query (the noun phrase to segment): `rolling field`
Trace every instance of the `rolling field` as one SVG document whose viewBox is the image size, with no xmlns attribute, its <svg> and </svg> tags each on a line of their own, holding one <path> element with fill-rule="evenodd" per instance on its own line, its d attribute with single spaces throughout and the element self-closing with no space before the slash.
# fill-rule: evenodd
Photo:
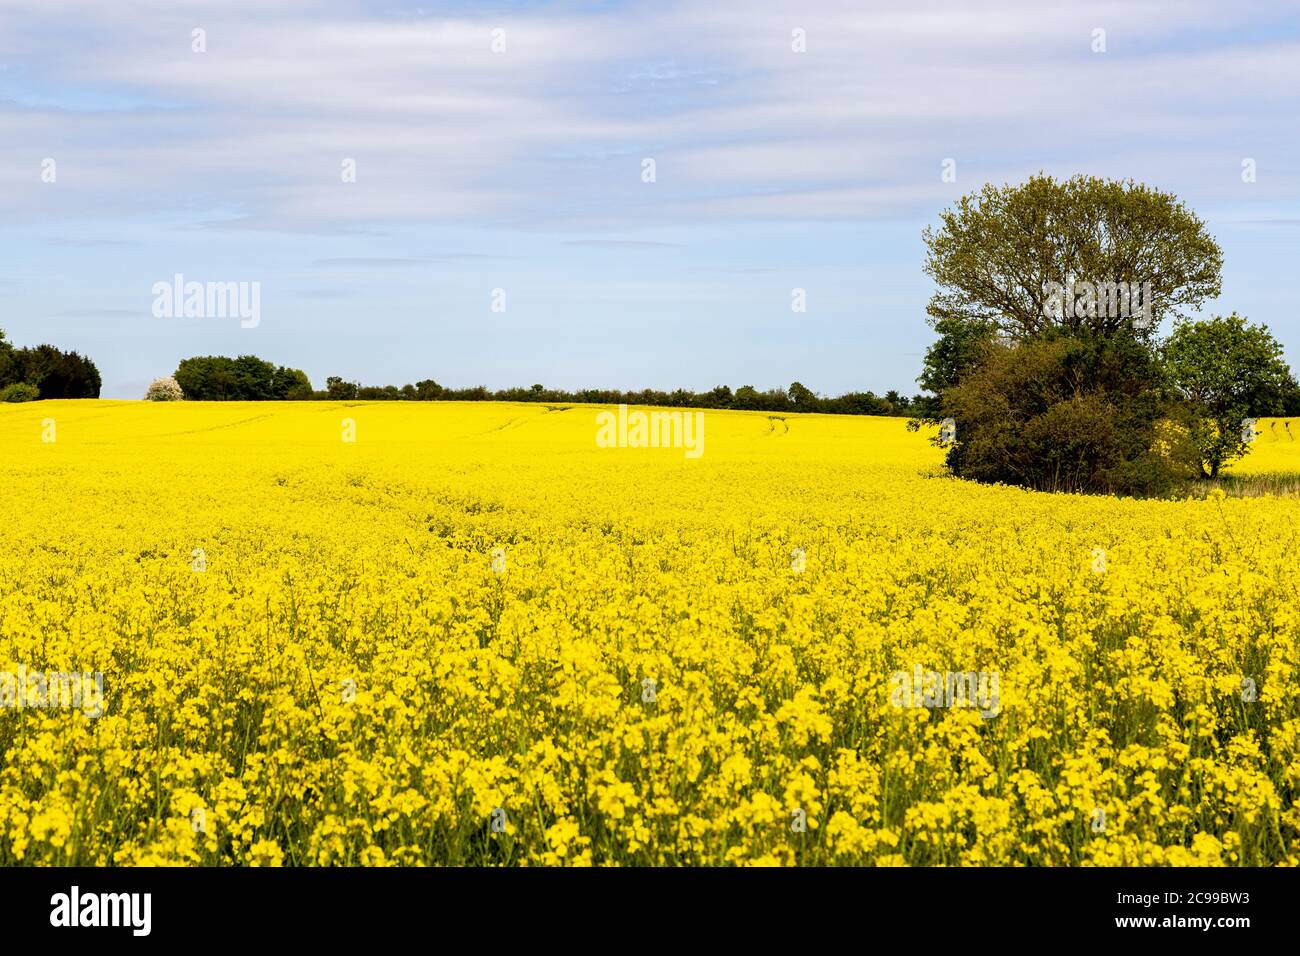
<svg viewBox="0 0 1300 956">
<path fill-rule="evenodd" d="M 944 478 L 940 451 L 893 419 L 706 411 L 704 453 L 692 459 L 679 448 L 598 448 L 596 407 L 449 403 L 161 403 L 70 401 L 0 406 L 0 668 L 5 709 L 0 709 L 0 864 L 408 865 L 487 864 L 1271 865 L 1300 863 L 1300 598 L 1300 501 L 1275 497 L 1148 501 L 1047 495 Z M 1300 471 L 1300 425 L 1262 421 L 1257 448 L 1236 473 Z M 80 704 L 60 707 L 41 673 L 83 675 Z M 929 673 L 970 675 L 965 695 L 937 691 Z"/>
</svg>

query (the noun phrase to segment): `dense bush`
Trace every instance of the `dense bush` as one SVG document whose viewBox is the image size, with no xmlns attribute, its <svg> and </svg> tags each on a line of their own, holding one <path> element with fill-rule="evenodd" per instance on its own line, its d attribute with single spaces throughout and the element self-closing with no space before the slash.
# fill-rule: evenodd
<svg viewBox="0 0 1300 956">
<path fill-rule="evenodd" d="M 1156 453 L 1158 426 L 1170 413 L 1161 388 L 1161 369 L 1147 348 L 1131 337 L 1083 337 L 1058 334 L 1016 344 L 991 343 L 982 362 L 942 396 L 942 413 L 957 423 L 956 443 L 949 450 L 947 462 L 955 475 L 982 481 L 1010 483 L 1042 490 L 1077 492 L 1146 493 L 1162 491 L 1188 466 Z"/>
<path fill-rule="evenodd" d="M 25 382 L 15 382 L 0 388 L 0 402 L 26 402 L 38 400 L 40 396 L 39 391 L 36 387 Z"/>
<path fill-rule="evenodd" d="M 1161 493 L 1190 478 L 1218 476 L 1221 465 L 1248 452 L 1251 440 L 1242 419 L 1284 413 L 1295 382 L 1281 355 L 1281 348 L 1264 327 L 1256 327 L 1236 316 L 1180 322 L 1163 345 L 1123 333 L 1107 335 L 1052 329 L 1023 341 L 989 340 L 956 384 L 944 389 L 931 422 L 944 415 L 953 420 L 957 432 L 947 460 L 954 475 L 975 480 L 1010 483 L 1043 490 L 1143 494 Z"/>
</svg>

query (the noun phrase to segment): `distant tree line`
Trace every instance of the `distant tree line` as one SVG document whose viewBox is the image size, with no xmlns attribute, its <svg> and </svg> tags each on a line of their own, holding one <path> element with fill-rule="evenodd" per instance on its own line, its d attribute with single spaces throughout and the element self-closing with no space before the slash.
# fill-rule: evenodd
<svg viewBox="0 0 1300 956">
<path fill-rule="evenodd" d="M 402 386 L 365 386 L 336 377 L 328 377 L 324 393 L 316 392 L 317 397 L 335 400 L 488 401 L 512 402 L 618 404 L 788 412 L 813 412 L 834 414 L 885 415 L 905 416 L 917 414 L 915 400 L 891 390 L 881 397 L 870 391 L 849 393 L 833 398 L 820 397 L 797 381 L 786 389 L 759 390 L 748 384 L 735 389 L 722 385 L 703 393 L 680 388 L 672 391 L 654 390 L 581 389 L 575 391 L 548 388 L 540 384 L 496 390 L 480 386 L 459 389 L 445 387 L 430 379 Z"/>
<path fill-rule="evenodd" d="M 47 344 L 31 347 L 16 348 L 7 341 L 4 331 L 0 329 L 0 400 L 8 402 L 71 398 L 98 398 L 101 387 L 101 378 L 98 370 L 92 361 L 74 351 L 66 352 Z"/>
<path fill-rule="evenodd" d="M 568 390 L 547 388 L 542 385 L 491 390 L 486 387 L 448 388 L 431 379 L 403 385 L 368 386 L 336 376 L 327 377 L 325 390 L 313 390 L 310 380 L 301 370 L 285 368 L 250 355 L 234 359 L 212 356 L 183 359 L 173 376 L 187 400 L 220 401 L 296 400 L 377 401 L 490 401 L 559 404 L 618 404 L 788 412 L 893 416 L 913 416 L 929 410 L 921 396 L 910 398 L 891 390 L 880 396 L 868 391 L 823 398 L 796 381 L 787 389 L 759 390 L 747 384 L 734 390 L 724 385 L 702 393 L 679 388 L 674 391 L 597 389 Z"/>
</svg>

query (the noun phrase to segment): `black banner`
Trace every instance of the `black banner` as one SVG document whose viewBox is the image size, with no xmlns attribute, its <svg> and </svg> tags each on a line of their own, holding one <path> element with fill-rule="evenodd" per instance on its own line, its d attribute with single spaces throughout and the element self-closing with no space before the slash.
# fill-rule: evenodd
<svg viewBox="0 0 1300 956">
<path fill-rule="evenodd" d="M 1297 878 L 1290 870 L 1160 869 L 764 869 L 662 870 L 424 869 L 416 870 L 14 869 L 0 871 L 0 911 L 7 940 L 76 935 L 78 941 L 248 943 L 273 941 L 373 944 L 395 931 L 413 933 L 482 932 L 484 941 L 553 942 L 559 937 L 612 941 L 692 928 L 690 938 L 766 942 L 788 935 L 809 940 L 850 932 L 860 940 L 898 932 L 933 941 L 1010 939 L 1019 934 L 1052 933 L 1043 939 L 1184 939 L 1193 934 L 1228 945 L 1284 931 L 1292 921 Z"/>
</svg>

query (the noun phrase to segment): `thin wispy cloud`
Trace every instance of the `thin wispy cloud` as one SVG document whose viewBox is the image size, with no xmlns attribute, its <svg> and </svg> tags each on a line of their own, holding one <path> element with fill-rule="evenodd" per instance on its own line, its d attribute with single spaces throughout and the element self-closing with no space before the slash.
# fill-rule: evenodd
<svg viewBox="0 0 1300 956">
<path fill-rule="evenodd" d="M 0 210 L 11 244 L 6 269 L 41 297 L 4 319 L 13 338 L 49 335 L 34 317 L 79 306 L 85 295 L 139 296 L 173 275 L 262 281 L 269 311 L 256 344 L 205 326 L 180 334 L 120 316 L 105 388 L 166 373 L 187 350 L 275 348 L 313 373 L 398 380 L 435 361 L 454 363 L 454 374 L 499 385 L 499 370 L 532 362 L 558 383 L 582 385 L 597 367 L 612 386 L 657 360 L 664 385 L 712 386 L 709 357 L 723 354 L 769 386 L 797 377 L 827 391 L 866 387 L 912 389 L 915 371 L 881 359 L 886 345 L 919 352 L 928 340 L 918 233 L 942 208 L 984 183 L 1018 181 L 1035 172 L 1131 177 L 1174 192 L 1216 224 L 1253 224 L 1227 252 L 1228 308 L 1259 309 L 1278 298 L 1269 276 L 1286 272 L 1262 236 L 1294 220 L 1300 133 L 1277 117 L 1300 115 L 1300 30 L 1286 2 L 1166 0 L 1047 5 L 1031 0 L 925 0 L 889 8 L 850 2 L 527 4 L 497 5 L 316 0 L 104 4 L 95 0 L 7 0 L 0 20 Z M 618 297 L 624 323 L 666 300 L 707 339 L 692 360 L 606 320 Z M 304 267 L 357 295 L 323 297 L 295 312 Z M 349 336 L 358 299 L 371 304 L 370 331 L 404 338 L 402 351 Z M 790 289 L 807 286 L 808 317 L 789 320 Z M 816 351 L 801 344 L 811 327 L 840 344 Z M 734 340 L 761 315 L 767 338 Z M 490 294 L 506 289 L 511 310 L 491 313 Z M 31 235 L 50 235 L 43 258 L 31 248 Z M 1246 157 L 1259 167 L 1250 184 L 1239 173 Z M 43 180 L 45 160 L 56 165 L 57 181 Z M 940 178 L 949 159 L 956 181 Z"/>
<path fill-rule="evenodd" d="M 563 243 L 567 246 L 602 249 L 618 250 L 639 249 L 661 249 L 682 248 L 683 244 L 645 240 L 596 239 L 585 239 L 581 240 L 569 240 Z"/>
</svg>

